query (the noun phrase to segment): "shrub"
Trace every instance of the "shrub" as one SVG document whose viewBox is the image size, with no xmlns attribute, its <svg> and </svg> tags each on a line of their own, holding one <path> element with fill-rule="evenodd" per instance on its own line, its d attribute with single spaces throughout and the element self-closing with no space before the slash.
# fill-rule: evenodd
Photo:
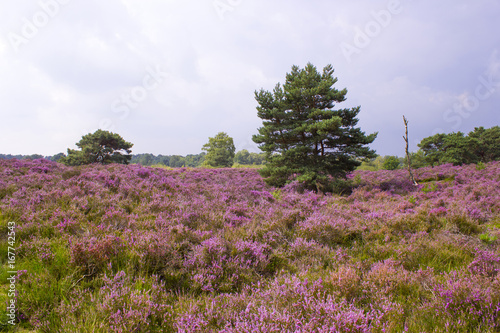
<svg viewBox="0 0 500 333">
<path fill-rule="evenodd" d="M 117 265 L 120 261 L 120 257 L 122 257 L 124 245 L 120 238 L 112 236 L 106 236 L 104 237 L 89 237 L 81 239 L 74 239 L 70 247 L 71 255 L 71 262 L 76 265 L 84 269 L 85 274 L 91 276 L 100 272 L 109 264 L 113 264 Z"/>
</svg>

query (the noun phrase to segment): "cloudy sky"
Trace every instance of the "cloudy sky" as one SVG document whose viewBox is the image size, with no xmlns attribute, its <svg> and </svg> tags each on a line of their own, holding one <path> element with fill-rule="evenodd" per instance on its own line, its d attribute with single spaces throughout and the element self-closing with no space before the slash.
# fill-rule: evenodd
<svg viewBox="0 0 500 333">
<path fill-rule="evenodd" d="M 259 150 L 250 139 L 262 122 L 256 115 L 254 90 L 270 90 L 279 82 L 283 82 L 292 65 L 303 67 L 309 62 L 321 69 L 328 64 L 333 64 L 338 81 L 336 89 L 348 88 L 347 100 L 340 107 L 361 106 L 359 126 L 367 133 L 380 132 L 372 147 L 380 154 L 404 155 L 402 115 L 406 115 L 410 122 L 410 137 L 414 151 L 418 141 L 437 132 L 469 131 L 478 126 L 489 127 L 499 125 L 500 85 L 500 2 L 496 0 L 443 0 L 438 2 L 429 0 L 355 0 L 351 1 L 245 0 L 25 0 L 20 1 L 3 1 L 0 5 L 0 153 L 52 155 L 74 147 L 81 136 L 99 128 L 115 131 L 134 144 L 133 153 L 176 154 L 197 154 L 210 137 L 223 130 L 234 138 L 237 149 Z"/>
</svg>

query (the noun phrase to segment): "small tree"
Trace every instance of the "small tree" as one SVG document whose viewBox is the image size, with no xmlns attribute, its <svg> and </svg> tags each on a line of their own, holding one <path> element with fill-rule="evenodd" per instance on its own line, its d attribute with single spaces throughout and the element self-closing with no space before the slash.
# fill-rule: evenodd
<svg viewBox="0 0 500 333">
<path fill-rule="evenodd" d="M 400 161 L 398 157 L 394 156 L 386 156 L 384 159 L 383 165 L 383 169 L 388 170 L 393 170 L 397 169 L 400 165 Z"/>
<path fill-rule="evenodd" d="M 215 137 L 209 138 L 209 142 L 204 145 L 202 149 L 207 152 L 203 165 L 211 167 L 230 167 L 233 165 L 235 154 L 235 148 L 234 144 L 233 139 L 223 132 L 219 132 Z"/>
<path fill-rule="evenodd" d="M 250 159 L 250 154 L 248 150 L 244 149 L 242 150 L 237 152 L 235 155 L 234 161 L 237 163 L 244 165 L 248 165 L 251 164 Z"/>
<path fill-rule="evenodd" d="M 130 154 L 133 144 L 124 140 L 120 135 L 108 131 L 98 130 L 96 132 L 83 136 L 81 140 L 76 144 L 81 150 L 76 150 L 68 149 L 68 155 L 60 159 L 61 162 L 67 165 L 80 165 L 96 163 L 105 164 L 115 163 L 128 164 L 132 157 Z"/>
<path fill-rule="evenodd" d="M 339 90 L 332 87 L 338 81 L 333 75 L 334 70 L 331 65 L 326 66 L 320 74 L 315 67 L 310 63 L 303 69 L 293 65 L 291 73 L 286 75 L 286 83 L 282 86 L 278 83 L 272 92 L 262 90 L 254 94 L 258 104 L 258 115 L 263 121 L 263 127 L 259 128 L 259 134 L 253 137 L 254 142 L 260 144 L 259 148 L 266 153 L 267 164 L 260 172 L 269 185 L 280 186 L 295 179 L 302 182 L 309 188 L 324 192 L 332 190 L 331 177 L 341 178 L 361 164 L 360 158 L 375 158 L 375 152 L 366 146 L 375 140 L 377 134 L 366 135 L 356 126 L 358 121 L 357 117 L 361 107 L 346 109 L 332 110 L 335 105 L 344 101 L 347 89 Z"/>
</svg>

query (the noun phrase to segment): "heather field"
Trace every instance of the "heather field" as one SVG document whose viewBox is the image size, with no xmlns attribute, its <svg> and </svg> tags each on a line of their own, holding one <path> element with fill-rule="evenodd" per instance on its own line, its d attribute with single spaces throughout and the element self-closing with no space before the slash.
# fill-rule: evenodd
<svg viewBox="0 0 500 333">
<path fill-rule="evenodd" d="M 404 171 L 358 171 L 349 176 L 353 189 L 341 195 L 324 195 L 301 191 L 298 183 L 279 189 L 267 187 L 255 169 L 166 169 L 119 165 L 68 167 L 44 160 L 24 161 L 3 159 L 0 163 L 0 241 L 2 304 L 8 303 L 8 222 L 15 222 L 16 310 L 17 324 L 1 326 L 3 330 L 25 332 L 428 332 L 500 332 L 500 162 L 458 167 L 447 165 L 415 170 L 421 185 L 413 187 Z M 1 322 L 8 320 L 3 306 Z"/>
</svg>

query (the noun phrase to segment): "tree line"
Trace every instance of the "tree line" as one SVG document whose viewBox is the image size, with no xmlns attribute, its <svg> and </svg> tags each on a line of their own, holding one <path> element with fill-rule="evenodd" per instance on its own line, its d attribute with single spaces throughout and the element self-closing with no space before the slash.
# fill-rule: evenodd
<svg viewBox="0 0 500 333">
<path fill-rule="evenodd" d="M 206 152 L 203 152 L 199 154 L 189 154 L 185 156 L 177 155 L 156 155 L 149 153 L 135 154 L 131 154 L 130 164 L 139 164 L 145 166 L 164 166 L 173 168 L 188 167 L 202 167 L 205 160 Z M 258 166 L 263 165 L 265 161 L 265 157 L 263 153 L 250 152 L 244 148 L 243 150 L 236 152 L 233 160 L 235 166 L 241 165 L 244 166 Z M 63 153 L 59 153 L 55 155 L 46 156 L 38 154 L 24 155 L 19 154 L 15 155 L 9 154 L 0 154 L 0 159 L 16 159 L 20 160 L 24 159 L 29 160 L 44 159 L 56 162 L 62 162 L 61 158 L 67 156 Z"/>
<path fill-rule="evenodd" d="M 18 154 L 14 155 L 10 154 L 0 154 L 0 159 L 10 159 L 27 160 L 44 159 L 52 161 L 57 162 L 59 161 L 61 157 L 65 156 L 65 154 L 63 153 L 59 153 L 59 154 L 48 156 L 37 154 L 24 155 Z"/>
<path fill-rule="evenodd" d="M 500 160 L 500 126 L 495 126 L 490 128 L 478 127 L 467 134 L 460 132 L 455 132 L 447 134 L 441 133 L 422 139 L 418 145 L 419 151 L 411 153 L 412 167 L 416 168 L 451 163 L 456 165 L 476 163 L 485 163 Z M 130 163 L 148 166 L 165 166 L 174 168 L 183 167 L 199 167 L 204 165 L 207 152 L 202 152 L 198 154 L 189 154 L 185 156 L 177 155 L 155 155 L 150 153 L 136 154 L 131 155 Z M 390 155 L 382 156 L 378 155 L 374 158 L 362 160 L 360 166 L 356 169 L 365 170 L 393 170 L 407 167 L 406 158 Z M 233 163 L 237 165 L 263 165 L 265 161 L 265 153 L 250 152 L 245 149 L 235 153 Z M 45 156 L 38 154 L 24 155 L 0 154 L 0 159 L 27 159 L 31 160 L 44 158 L 51 161 L 59 162 L 66 156 L 63 152 L 52 156 Z M 228 148 L 223 146 L 218 148 L 223 150 Z M 213 167 L 218 167 L 217 163 Z"/>
<path fill-rule="evenodd" d="M 131 163 L 136 164 L 140 164 L 144 166 L 165 166 L 174 168 L 185 167 L 197 167 L 206 166 L 204 164 L 207 154 L 205 151 L 198 154 L 189 154 L 185 156 L 177 155 L 156 155 L 149 153 L 132 155 Z M 243 165 L 248 166 L 253 165 L 258 166 L 263 164 L 265 160 L 265 156 L 261 153 L 250 152 L 245 149 L 235 153 L 231 166 L 236 165 Z M 217 168 L 217 165 L 213 166 Z"/>
<path fill-rule="evenodd" d="M 440 164 L 451 163 L 455 165 L 478 163 L 485 163 L 498 160 L 500 159 L 500 126 L 496 126 L 486 129 L 483 127 L 477 127 L 467 135 L 461 132 L 455 132 L 447 134 L 438 134 L 426 138 L 421 141 L 419 145 L 419 150 L 415 155 L 414 160 L 418 161 L 421 165 L 428 165 L 432 166 Z"/>
<path fill-rule="evenodd" d="M 500 160 L 500 126 L 496 126 L 489 128 L 477 127 L 472 131 L 467 134 L 460 132 L 454 132 L 446 134 L 440 133 L 425 138 L 418 144 L 419 150 L 410 154 L 413 168 L 418 168 L 430 166 L 435 166 L 443 164 L 452 164 L 456 165 L 486 163 Z M 377 170 L 384 169 L 391 170 L 408 167 L 405 158 L 394 156 L 378 156 L 375 158 L 367 161 L 363 161 L 359 168 L 365 170 Z"/>
</svg>

